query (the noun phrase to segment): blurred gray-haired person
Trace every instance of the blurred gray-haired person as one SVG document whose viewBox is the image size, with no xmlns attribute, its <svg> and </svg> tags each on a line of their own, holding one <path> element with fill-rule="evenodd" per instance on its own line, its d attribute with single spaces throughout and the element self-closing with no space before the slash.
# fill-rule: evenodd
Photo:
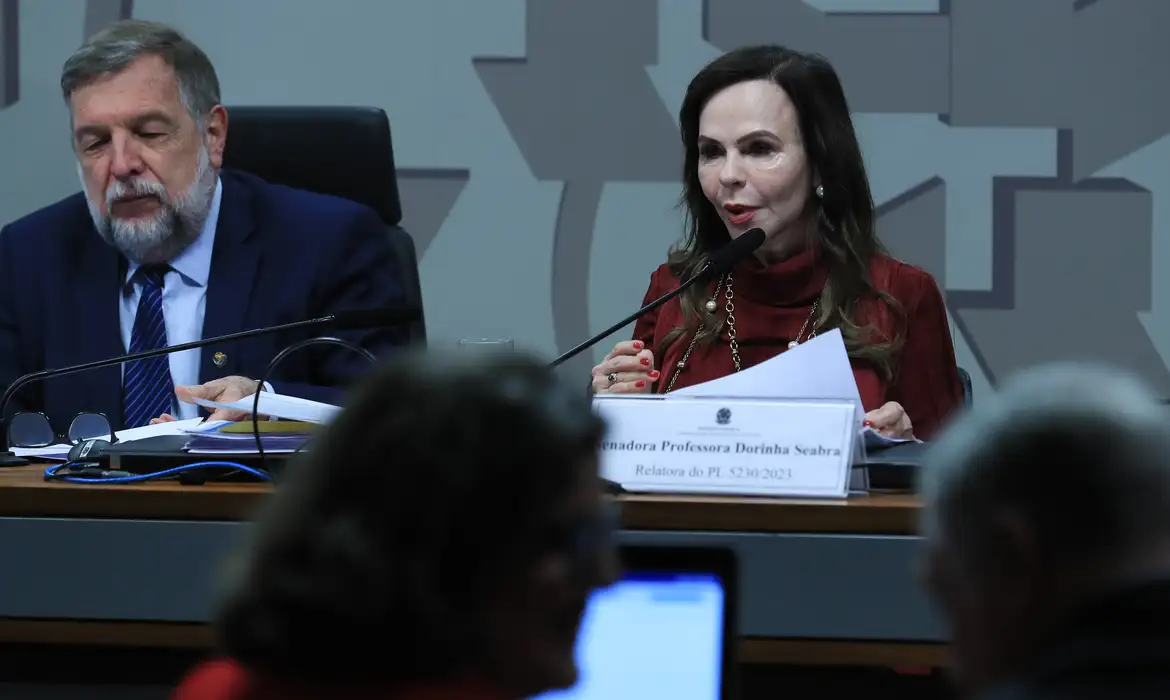
<svg viewBox="0 0 1170 700">
<path fill-rule="evenodd" d="M 956 683 L 982 700 L 1059 698 L 1063 700 L 1170 698 L 1170 426 L 1163 401 L 1134 376 L 1102 366 L 1061 363 L 1026 370 L 948 427 L 924 458 L 921 487 L 924 503 L 922 530 L 926 541 L 925 582 L 949 621 Z"/>
</svg>

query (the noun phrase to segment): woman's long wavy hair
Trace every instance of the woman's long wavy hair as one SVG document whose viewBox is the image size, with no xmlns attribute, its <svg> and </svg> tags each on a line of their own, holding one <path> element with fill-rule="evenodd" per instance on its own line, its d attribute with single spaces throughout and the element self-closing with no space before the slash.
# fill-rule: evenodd
<svg viewBox="0 0 1170 700">
<path fill-rule="evenodd" d="M 728 243 L 729 234 L 713 204 L 705 197 L 699 177 L 699 117 L 710 99 L 724 88 L 746 81 L 769 80 L 782 88 L 796 108 L 810 175 L 815 174 L 823 188 L 823 198 L 810 197 L 802 216 L 815 222 L 816 239 L 807 244 L 820 246 L 829 263 L 828 279 L 820 298 L 819 314 L 813 325 L 818 331 L 839 327 L 850 357 L 873 364 L 887 378 L 893 377 L 894 357 L 903 340 L 901 329 L 892 337 L 876 337 L 874 327 L 857 322 L 859 303 L 871 297 L 887 304 L 901 325 L 905 317 L 904 308 L 889 295 L 875 287 L 868 270 L 873 255 L 886 252 L 876 235 L 874 206 L 867 175 L 845 95 L 834 69 L 823 57 L 776 46 L 752 46 L 732 51 L 711 62 L 690 81 L 680 112 L 680 130 L 685 152 L 682 205 L 686 207 L 687 231 L 683 241 L 670 252 L 669 262 L 675 275 L 685 279 L 698 270 L 713 251 Z M 665 346 L 695 332 L 700 343 L 712 342 L 722 330 L 722 322 L 702 306 L 709 290 L 695 285 L 680 297 L 685 323 L 665 336 Z"/>
</svg>

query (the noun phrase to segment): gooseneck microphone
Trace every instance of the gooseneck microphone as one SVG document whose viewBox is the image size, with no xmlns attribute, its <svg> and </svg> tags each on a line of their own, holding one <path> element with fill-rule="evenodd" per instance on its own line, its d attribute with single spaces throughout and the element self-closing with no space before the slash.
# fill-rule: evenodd
<svg viewBox="0 0 1170 700">
<path fill-rule="evenodd" d="M 298 329 L 325 326 L 341 331 L 388 327 L 411 323 L 421 317 L 421 310 L 418 306 L 403 305 L 397 306 L 348 310 L 341 311 L 325 316 L 282 324 L 253 329 L 172 346 L 164 347 L 60 368 L 43 370 L 22 375 L 16 379 L 6 388 L 0 401 L 0 441 L 6 451 L 0 452 L 0 458 L 13 456 L 8 447 L 6 408 L 13 397 L 23 387 L 34 382 L 139 360 L 147 359 L 216 344 Z"/>
<path fill-rule="evenodd" d="M 758 227 L 749 230 L 714 252 L 696 273 L 673 290 L 644 306 L 622 320 L 564 353 L 550 363 L 550 367 L 556 367 L 591 347 L 633 321 L 666 303 L 697 283 L 725 273 L 740 261 L 750 255 L 764 243 L 766 237 L 764 231 Z"/>
</svg>

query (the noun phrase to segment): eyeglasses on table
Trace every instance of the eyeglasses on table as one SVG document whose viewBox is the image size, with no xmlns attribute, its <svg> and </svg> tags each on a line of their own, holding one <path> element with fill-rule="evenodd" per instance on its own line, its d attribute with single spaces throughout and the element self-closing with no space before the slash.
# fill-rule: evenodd
<svg viewBox="0 0 1170 700">
<path fill-rule="evenodd" d="M 21 412 L 14 415 L 8 423 L 7 439 L 9 447 L 25 448 L 42 448 L 57 444 L 68 444 L 75 445 L 90 438 L 106 438 L 112 442 L 116 441 L 109 420 L 104 414 L 95 412 L 80 412 L 71 420 L 68 430 L 63 434 L 57 433 L 47 415 L 40 412 Z"/>
</svg>

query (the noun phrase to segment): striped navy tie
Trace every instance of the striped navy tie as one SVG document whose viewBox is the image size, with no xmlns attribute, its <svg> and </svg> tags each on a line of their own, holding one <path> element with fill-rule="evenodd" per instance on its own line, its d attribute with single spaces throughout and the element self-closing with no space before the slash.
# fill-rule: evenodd
<svg viewBox="0 0 1170 700">
<path fill-rule="evenodd" d="M 147 425 L 151 419 L 172 411 L 174 389 L 167 354 L 150 359 L 129 362 L 125 366 L 123 384 L 123 402 L 124 428 L 132 428 Z M 141 286 L 141 294 L 133 326 L 129 354 L 165 347 L 167 343 L 166 325 L 163 312 L 162 295 L 167 266 L 144 266 L 139 268 L 135 275 Z"/>
</svg>

